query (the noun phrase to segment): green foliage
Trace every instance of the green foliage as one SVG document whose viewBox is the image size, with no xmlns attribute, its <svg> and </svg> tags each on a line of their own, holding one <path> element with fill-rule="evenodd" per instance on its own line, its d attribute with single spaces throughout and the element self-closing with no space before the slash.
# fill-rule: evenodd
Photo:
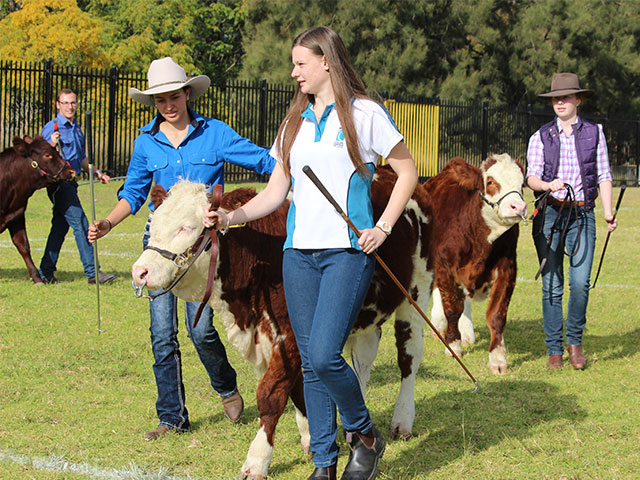
<svg viewBox="0 0 640 480">
<path fill-rule="evenodd" d="M 264 78 L 274 82 L 289 82 L 291 66 L 290 49 L 293 39 L 306 28 L 326 24 L 340 34 L 350 54 L 352 61 L 370 89 L 398 94 L 431 96 L 437 93 L 437 82 L 445 77 L 449 64 L 449 60 L 443 36 L 459 30 L 460 26 L 448 13 L 451 1 L 443 0 L 427 2 L 419 0 L 396 2 L 385 0 L 337 0 L 325 2 L 299 2 L 292 0 L 269 2 L 265 0 L 248 0 L 246 4 L 247 16 L 244 43 L 246 53 L 241 77 L 248 79 Z M 451 44 L 459 43 L 456 35 L 451 35 Z"/>
<path fill-rule="evenodd" d="M 244 16 L 240 0 L 222 2 L 195 0 L 172 0 L 164 1 L 132 0 L 125 2 L 114 0 L 84 0 L 83 7 L 108 22 L 111 41 L 109 52 L 112 63 L 128 71 L 146 71 L 151 60 L 165 56 L 171 56 L 191 74 L 208 74 L 215 80 L 233 78 L 239 69 L 242 56 L 241 32 Z"/>
<path fill-rule="evenodd" d="M 585 107 L 587 111 L 616 113 L 640 112 L 640 21 L 640 2 L 631 0 L 571 2 L 567 0 L 411 0 L 400 2 L 385 0 L 337 0 L 318 2 L 247 0 L 244 46 L 246 53 L 241 77 L 248 79 L 265 78 L 270 81 L 289 82 L 291 42 L 296 35 L 308 27 L 326 24 L 336 30 L 343 38 L 357 71 L 363 76 L 370 90 L 398 95 L 438 96 L 451 100 L 474 101 L 486 100 L 503 105 L 535 102 L 538 94 L 548 89 L 553 72 L 574 71 L 585 85 L 598 93 Z"/>
<path fill-rule="evenodd" d="M 24 0 L 21 7 L 3 18 L 0 22 L 0 58 L 39 62 L 50 59 L 62 66 L 103 67 L 106 62 L 105 52 L 102 46 L 104 38 L 101 23 L 79 9 L 75 1 L 71 0 Z"/>
</svg>

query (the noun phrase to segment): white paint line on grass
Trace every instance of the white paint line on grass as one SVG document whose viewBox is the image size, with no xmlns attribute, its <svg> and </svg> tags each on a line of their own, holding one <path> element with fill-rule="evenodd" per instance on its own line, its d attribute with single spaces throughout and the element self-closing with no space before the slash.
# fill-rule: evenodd
<svg viewBox="0 0 640 480">
<path fill-rule="evenodd" d="M 99 253 L 100 256 L 107 256 L 121 258 L 138 258 L 142 250 L 134 253 L 128 252 L 114 252 L 100 248 Z M 40 252 L 44 251 L 44 246 L 46 242 L 47 238 L 30 238 L 29 240 L 32 252 Z M 0 240 L 0 248 L 15 249 L 15 246 L 10 239 L 5 240 Z M 110 235 L 111 238 L 116 237 L 129 237 L 133 236 L 141 238 L 141 233 L 118 233 Z M 73 248 L 63 248 L 60 253 L 77 254 L 77 249 Z M 75 246 L 75 243 L 70 243 Z"/>
<path fill-rule="evenodd" d="M 115 480 L 196 480 L 195 477 L 188 476 L 184 477 L 171 475 L 167 473 L 162 469 L 156 472 L 148 472 L 132 464 L 128 468 L 124 469 L 103 468 L 83 463 L 79 464 L 66 461 L 63 456 L 37 457 L 30 457 L 26 455 L 14 453 L 9 451 L 0 450 L 0 462 L 11 463 L 27 466 L 37 470 L 53 472 L 67 472 L 92 478 Z"/>
</svg>

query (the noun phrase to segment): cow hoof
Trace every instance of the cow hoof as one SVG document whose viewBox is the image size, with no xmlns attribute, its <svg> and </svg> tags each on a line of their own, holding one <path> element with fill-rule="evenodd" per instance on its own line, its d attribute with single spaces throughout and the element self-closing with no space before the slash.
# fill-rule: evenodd
<svg viewBox="0 0 640 480">
<path fill-rule="evenodd" d="M 455 341 L 449 344 L 449 346 L 459 358 L 462 356 L 462 348 L 460 339 Z M 445 352 L 446 356 L 450 357 L 454 357 L 453 356 L 449 350 L 449 349 L 445 347 Z"/>
<path fill-rule="evenodd" d="M 504 365 L 496 365 L 490 366 L 490 369 L 493 374 L 498 375 L 503 375 L 507 373 L 507 366 L 503 364 Z"/>
<path fill-rule="evenodd" d="M 493 351 L 489 353 L 489 361 L 488 365 L 492 373 L 496 375 L 502 375 L 507 373 L 507 368 L 506 349 L 503 343 L 497 347 Z"/>
<path fill-rule="evenodd" d="M 239 480 L 264 480 L 267 478 L 264 476 L 259 474 L 253 475 L 251 473 L 247 472 L 242 472 L 239 477 Z"/>
<path fill-rule="evenodd" d="M 390 437 L 395 440 L 407 441 L 411 438 L 412 434 L 411 432 L 403 431 L 400 426 L 392 426 L 390 429 Z"/>
</svg>

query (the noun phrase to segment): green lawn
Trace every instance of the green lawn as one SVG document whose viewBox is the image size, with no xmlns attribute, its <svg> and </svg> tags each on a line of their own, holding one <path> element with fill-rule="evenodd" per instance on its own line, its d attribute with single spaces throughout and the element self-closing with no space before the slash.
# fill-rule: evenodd
<svg viewBox="0 0 640 480">
<path fill-rule="evenodd" d="M 56 275 L 61 284 L 36 287 L 29 281 L 24 264 L 5 231 L 0 237 L 0 479 L 163 478 L 236 479 L 258 425 L 255 392 L 257 380 L 252 366 L 241 360 L 235 350 L 228 349 L 246 404 L 245 416 L 237 426 L 229 423 L 188 338 L 181 332 L 185 387 L 193 428 L 189 434 L 169 436 L 157 442 L 144 442 L 142 434 L 156 426 L 155 395 L 146 300 L 134 298 L 129 271 L 140 250 L 142 228 L 146 218 L 146 209 L 126 220 L 98 244 L 103 271 L 120 274 L 114 283 L 100 288 L 102 330 L 99 335 L 95 286 L 87 285 L 71 233 L 63 247 Z M 636 371 L 640 361 L 640 278 L 637 239 L 640 234 L 640 189 L 628 188 L 619 216 L 620 228 L 611 237 L 601 276 L 591 295 L 584 345 L 589 367 L 584 371 L 547 371 L 540 307 L 540 282 L 532 279 L 538 267 L 528 225 L 520 229 L 518 283 L 512 300 L 505 337 L 510 370 L 503 377 L 492 376 L 487 367 L 488 330 L 481 317 L 485 304 L 474 305 L 478 342 L 464 351 L 463 361 L 482 385 L 482 391 L 472 394 L 474 385 L 455 361 L 444 356 L 444 347 L 425 332 L 425 354 L 416 385 L 416 418 L 413 437 L 407 441 L 389 441 L 381 466 L 380 479 L 640 479 L 640 455 L 637 443 L 640 436 L 640 382 Z M 372 373 L 368 401 L 374 420 L 384 434 L 389 426 L 399 385 L 392 325 L 385 325 L 379 354 Z M 313 470 L 312 462 L 301 454 L 293 410 L 290 404 L 278 427 L 270 477 L 274 479 L 305 479 Z M 39 264 L 49 226 L 50 204 L 42 189 L 33 196 L 26 216 L 34 261 Z M 118 184 L 96 186 L 97 214 L 102 219 L 115 203 Z M 599 208 L 596 267 L 606 231 Z M 88 186 L 81 186 L 84 206 L 90 216 Z M 347 447 L 343 445 L 339 470 L 345 465 Z"/>
</svg>

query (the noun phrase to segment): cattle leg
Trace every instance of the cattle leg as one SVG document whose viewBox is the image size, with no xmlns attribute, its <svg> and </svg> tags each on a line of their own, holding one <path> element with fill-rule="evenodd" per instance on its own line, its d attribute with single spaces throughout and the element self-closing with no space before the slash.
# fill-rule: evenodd
<svg viewBox="0 0 640 480">
<path fill-rule="evenodd" d="M 305 455 L 310 455 L 310 435 L 305 403 L 304 400 L 304 395 L 303 374 L 301 369 L 290 394 L 290 397 L 295 407 L 296 413 L 296 421 L 301 439 L 302 448 Z"/>
<path fill-rule="evenodd" d="M 444 338 L 447 344 L 455 353 L 458 357 L 462 357 L 461 334 L 458 326 L 458 322 L 464 311 L 465 297 L 458 287 L 453 284 L 448 286 L 443 282 L 439 282 L 443 313 L 447 321 L 447 329 Z M 445 346 L 445 355 L 452 357 L 451 353 Z"/>
<path fill-rule="evenodd" d="M 251 480 L 262 480 L 266 478 L 268 469 L 272 459 L 276 425 L 286 406 L 287 401 L 301 374 L 300 358 L 295 352 L 282 352 L 281 348 L 277 346 L 273 348 L 273 353 L 266 371 L 258 386 L 256 394 L 257 404 L 260 420 L 260 427 L 248 450 L 247 456 L 241 471 L 242 478 L 247 478 Z M 303 446 L 303 450 L 309 451 L 309 433 L 301 439 Z M 287 359 L 282 359 L 284 354 Z"/>
<path fill-rule="evenodd" d="M 372 365 L 376 357 L 382 332 L 380 328 L 376 326 L 377 321 L 374 324 L 363 330 L 356 331 L 348 339 L 345 349 L 350 350 L 352 366 L 358 378 L 363 397 L 366 398 L 366 388 L 370 377 Z"/>
<path fill-rule="evenodd" d="M 8 226 L 11 237 L 14 244 L 25 262 L 29 276 L 34 284 L 42 284 L 43 282 L 38 270 L 35 265 L 31 256 L 30 245 L 27 236 L 24 216 L 16 217 Z"/>
<path fill-rule="evenodd" d="M 471 299 L 465 296 L 463 311 L 457 322 L 457 327 L 460 337 L 461 346 L 459 347 L 460 353 L 453 347 L 457 347 L 455 340 L 452 348 L 457 354 L 461 355 L 462 347 L 474 344 L 476 339 L 471 316 Z M 448 322 L 442 304 L 442 300 L 440 291 L 437 287 L 433 292 L 433 304 L 431 312 L 431 322 L 437 329 L 444 337 L 448 328 Z M 452 356 L 449 350 L 445 346 L 445 354 L 450 357 Z"/>
<path fill-rule="evenodd" d="M 492 373 L 497 374 L 505 374 L 507 370 L 506 348 L 503 335 L 506 322 L 508 308 L 515 284 L 515 267 L 511 269 L 512 274 L 508 273 L 497 277 L 492 289 L 486 313 L 486 320 L 491 333 L 491 339 L 489 347 L 489 360 L 488 364 Z M 503 268 L 502 272 L 506 272 Z"/>
<path fill-rule="evenodd" d="M 392 438 L 406 440 L 412 435 L 412 429 L 415 416 L 415 402 L 414 395 L 415 381 L 424 351 L 424 320 L 409 302 L 405 301 L 396 311 L 395 331 L 397 354 L 397 360 L 401 375 L 401 384 L 399 394 L 395 404 L 394 411 L 390 427 L 390 434 Z M 427 294 L 426 301 L 421 303 L 428 303 L 429 299 Z"/>
</svg>

